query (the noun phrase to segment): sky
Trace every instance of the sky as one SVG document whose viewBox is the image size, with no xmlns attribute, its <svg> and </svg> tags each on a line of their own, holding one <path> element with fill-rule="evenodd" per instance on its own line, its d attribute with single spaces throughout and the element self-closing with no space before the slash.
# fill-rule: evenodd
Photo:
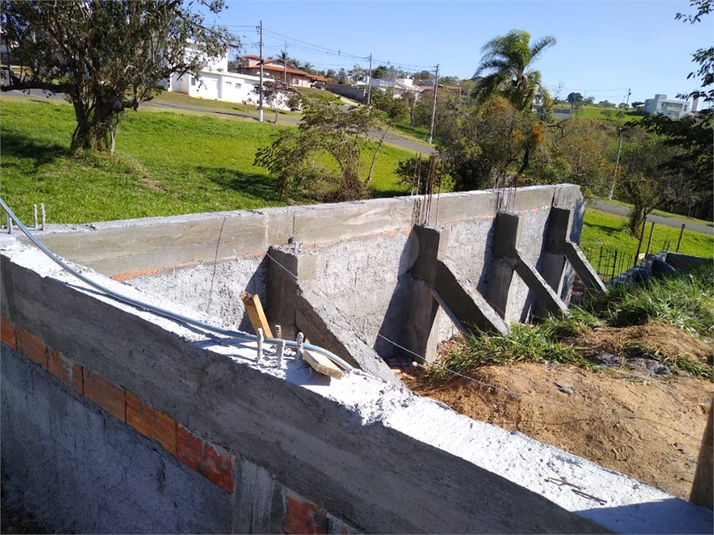
<svg viewBox="0 0 714 535">
<path fill-rule="evenodd" d="M 693 13 L 688 0 L 665 1 L 651 0 L 632 1 L 604 0 L 594 2 L 574 0 L 548 1 L 481 1 L 477 0 L 443 1 L 426 0 L 416 1 L 382 0 L 358 1 L 327 0 L 317 1 L 227 0 L 227 9 L 217 15 L 210 15 L 206 22 L 228 27 L 244 43 L 242 54 L 258 54 L 258 24 L 263 21 L 265 57 L 277 56 L 287 46 L 288 55 L 311 63 L 319 70 L 344 67 L 347 71 L 356 63 L 366 68 L 369 63 L 367 57 L 372 54 L 374 67 L 388 62 L 409 71 L 432 69 L 438 64 L 440 75 L 472 78 L 481 58 L 483 44 L 514 29 L 529 31 L 533 40 L 552 34 L 558 42 L 545 51 L 533 67 L 541 72 L 543 83 L 553 95 L 562 98 L 573 92 L 616 103 L 624 102 L 631 87 L 629 102 L 643 101 L 661 92 L 669 97 L 696 89 L 699 82 L 686 76 L 696 68 L 691 56 L 697 49 L 710 46 L 714 37 L 714 27 L 711 15 L 694 25 L 675 20 L 676 12 Z"/>
</svg>

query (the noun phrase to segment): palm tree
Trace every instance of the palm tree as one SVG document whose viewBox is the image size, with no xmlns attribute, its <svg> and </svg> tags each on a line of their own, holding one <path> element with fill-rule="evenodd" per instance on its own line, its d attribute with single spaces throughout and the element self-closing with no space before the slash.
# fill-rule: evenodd
<svg viewBox="0 0 714 535">
<path fill-rule="evenodd" d="M 522 30 L 513 30 L 506 35 L 494 38 L 483 46 L 482 50 L 484 54 L 473 78 L 476 85 L 471 95 L 479 102 L 483 102 L 493 94 L 501 94 L 513 103 L 516 108 L 522 111 L 530 109 L 532 103 L 541 80 L 540 72 L 535 70 L 527 70 L 541 54 L 544 50 L 556 43 L 556 38 L 552 36 L 543 37 L 531 46 L 530 41 L 530 33 Z"/>
</svg>

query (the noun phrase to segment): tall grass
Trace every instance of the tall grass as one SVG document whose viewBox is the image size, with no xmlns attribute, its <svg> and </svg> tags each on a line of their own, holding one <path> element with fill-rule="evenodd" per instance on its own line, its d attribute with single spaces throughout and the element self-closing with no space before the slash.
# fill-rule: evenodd
<svg viewBox="0 0 714 535">
<path fill-rule="evenodd" d="M 573 306 L 566 315 L 557 317 L 551 316 L 536 325 L 514 325 L 511 333 L 505 336 L 481 334 L 467 336 L 461 341 L 453 345 L 449 352 L 437 363 L 426 367 L 420 377 L 424 382 L 437 382 L 451 377 L 453 372 L 463 373 L 488 364 L 510 364 L 516 362 L 549 362 L 568 363 L 586 367 L 592 365 L 570 341 L 583 333 L 604 325 L 619 327 L 657 322 L 671 325 L 697 336 L 709 337 L 714 335 L 714 269 L 712 265 L 707 265 L 678 273 L 669 278 L 652 279 L 644 285 L 624 284 L 592 298 L 583 308 Z M 711 367 L 686 355 L 664 356 L 644 343 L 632 345 L 626 348 L 630 355 L 655 359 L 690 373 L 713 380 L 714 372 Z"/>
<path fill-rule="evenodd" d="M 610 326 L 619 327 L 644 324 L 655 321 L 672 325 L 696 336 L 710 336 L 714 334 L 714 272 L 711 264 L 679 272 L 670 277 L 650 279 L 645 285 L 625 284 L 610 288 L 609 293 L 592 296 L 585 304 L 586 309 L 600 318 Z"/>
</svg>

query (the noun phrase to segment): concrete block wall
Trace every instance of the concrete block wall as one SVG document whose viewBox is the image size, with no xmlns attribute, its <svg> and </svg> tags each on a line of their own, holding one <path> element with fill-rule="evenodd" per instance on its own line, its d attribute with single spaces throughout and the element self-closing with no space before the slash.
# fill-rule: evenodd
<svg viewBox="0 0 714 535">
<path fill-rule="evenodd" d="M 223 340 L 124 305 L 84 288 L 35 250 L 15 244 L 0 252 L 2 339 L 2 461 L 4 485 L 11 499 L 24 500 L 45 522 L 58 521 L 57 529 L 81 532 L 261 532 L 268 533 L 429 532 L 601 532 L 611 530 L 639 533 L 694 531 L 711 524 L 711 512 L 673 498 L 646 485 L 520 435 L 460 416 L 438 403 L 355 370 L 338 382 L 314 375 L 301 359 L 290 358 L 284 371 L 271 358 L 257 363 L 254 346 Z M 160 303 L 160 299 L 97 274 L 91 277 L 132 297 Z M 550 478 L 566 479 L 604 501 L 605 505 L 549 483 Z"/>
</svg>

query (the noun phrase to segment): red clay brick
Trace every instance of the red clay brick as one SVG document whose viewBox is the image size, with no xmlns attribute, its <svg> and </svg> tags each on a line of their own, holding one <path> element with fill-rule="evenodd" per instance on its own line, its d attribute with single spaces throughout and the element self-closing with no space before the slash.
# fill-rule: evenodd
<svg viewBox="0 0 714 535">
<path fill-rule="evenodd" d="M 285 520 L 284 531 L 289 534 L 327 534 L 328 522 L 326 512 L 312 503 L 300 499 L 295 496 L 288 493 L 287 498 L 287 511 Z"/>
<path fill-rule="evenodd" d="M 155 409 L 155 435 L 156 439 L 167 451 L 173 455 L 176 455 L 176 447 L 177 425 L 173 419 L 165 414 Z"/>
<path fill-rule="evenodd" d="M 8 346 L 13 349 L 17 349 L 17 339 L 15 329 L 12 323 L 4 317 L 0 317 L 0 341 L 4 344 Z"/>
<path fill-rule="evenodd" d="M 233 483 L 232 460 L 230 454 L 225 450 L 219 446 L 214 446 L 206 442 L 204 446 L 202 466 L 202 470 L 205 476 L 211 481 L 222 488 L 229 493 L 233 493 Z"/>
<path fill-rule="evenodd" d="M 123 388 L 89 372 L 83 368 L 84 384 L 84 395 L 90 400 L 119 420 L 125 423 L 126 417 L 125 392 Z"/>
<path fill-rule="evenodd" d="M 126 390 L 126 422 L 140 433 L 148 438 L 154 439 L 155 435 L 154 412 L 152 408 L 138 400 L 130 391 Z"/>
<path fill-rule="evenodd" d="M 48 370 L 48 365 L 47 358 L 46 347 L 42 339 L 31 333 L 21 328 L 16 328 L 17 346 L 24 356 L 30 360 L 40 365 L 43 369 Z"/>
<path fill-rule="evenodd" d="M 191 468 L 200 472 L 203 455 L 203 442 L 201 438 L 197 437 L 178 423 L 176 429 L 176 457 L 182 462 Z"/>
<path fill-rule="evenodd" d="M 49 347 L 47 348 L 48 358 L 48 371 L 54 376 L 65 384 L 79 393 L 83 395 L 83 375 L 82 368 L 65 358 L 57 351 Z"/>
</svg>

